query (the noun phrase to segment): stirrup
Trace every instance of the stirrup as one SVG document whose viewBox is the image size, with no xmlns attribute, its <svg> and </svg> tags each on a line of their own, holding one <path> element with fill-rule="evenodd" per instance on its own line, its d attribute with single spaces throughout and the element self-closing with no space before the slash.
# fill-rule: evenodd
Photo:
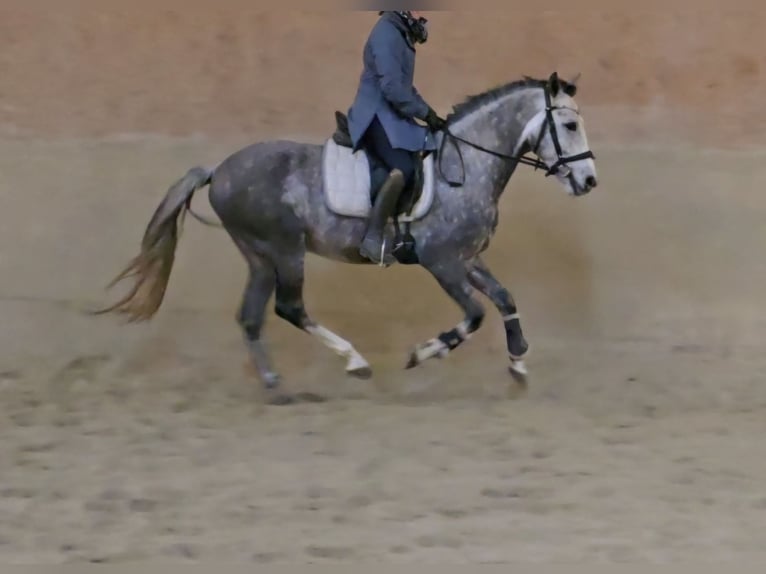
<svg viewBox="0 0 766 574">
<path fill-rule="evenodd" d="M 389 266 L 385 262 L 387 240 L 384 232 L 382 239 L 381 244 L 379 261 L 378 266 L 382 268 L 386 268 Z"/>
<path fill-rule="evenodd" d="M 360 254 L 368 260 L 380 267 L 385 268 L 389 267 L 398 261 L 396 256 L 392 253 L 390 254 L 386 254 L 386 248 L 388 244 L 388 240 L 384 235 L 379 246 L 366 249 L 360 245 Z M 376 260 L 376 254 L 379 248 L 378 259 Z"/>
</svg>

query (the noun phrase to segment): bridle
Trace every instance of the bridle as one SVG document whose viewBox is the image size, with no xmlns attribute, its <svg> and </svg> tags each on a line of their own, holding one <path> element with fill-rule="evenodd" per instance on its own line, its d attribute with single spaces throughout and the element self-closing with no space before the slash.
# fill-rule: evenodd
<svg viewBox="0 0 766 574">
<path fill-rule="evenodd" d="M 462 187 L 465 183 L 465 166 L 462 153 L 459 146 L 452 141 L 459 156 L 462 172 L 462 182 L 453 182 L 445 177 L 442 169 L 443 151 L 448 139 L 461 142 L 475 149 L 506 161 L 512 161 L 533 167 L 537 170 L 542 169 L 546 171 L 546 177 L 557 174 L 563 166 L 568 168 L 568 164 L 587 159 L 595 159 L 595 154 L 590 150 L 571 156 L 564 156 L 553 115 L 553 111 L 559 109 L 568 109 L 578 114 L 577 110 L 564 106 L 553 106 L 548 86 L 546 85 L 542 87 L 545 99 L 545 115 L 536 144 L 531 151 L 537 155 L 547 129 L 550 134 L 557 156 L 557 161 L 550 167 L 538 157 L 532 158 L 526 157 L 526 151 L 520 155 L 509 155 L 485 148 L 475 143 L 460 137 L 451 132 L 447 126 L 444 130 L 444 135 L 439 152 L 439 171 L 442 178 L 452 187 Z M 568 176 L 571 182 L 573 176 L 571 170 Z"/>
</svg>

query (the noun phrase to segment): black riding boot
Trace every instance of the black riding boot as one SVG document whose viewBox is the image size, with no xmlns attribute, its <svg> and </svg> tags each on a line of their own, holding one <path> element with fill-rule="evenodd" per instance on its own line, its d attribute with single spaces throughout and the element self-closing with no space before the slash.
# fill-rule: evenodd
<svg viewBox="0 0 766 574">
<path fill-rule="evenodd" d="M 388 219 L 392 216 L 405 185 L 404 175 L 400 170 L 394 169 L 383 184 L 376 197 L 371 211 L 367 230 L 360 248 L 360 254 L 378 264 L 391 265 L 397 261 L 390 252 L 391 247 L 390 243 L 384 245 L 384 232 Z"/>
</svg>

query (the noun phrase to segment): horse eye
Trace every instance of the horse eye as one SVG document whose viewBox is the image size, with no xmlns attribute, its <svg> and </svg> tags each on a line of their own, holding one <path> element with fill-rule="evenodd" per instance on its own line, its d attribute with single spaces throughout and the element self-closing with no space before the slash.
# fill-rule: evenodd
<svg viewBox="0 0 766 574">
<path fill-rule="evenodd" d="M 564 124 L 564 127 L 570 131 L 577 131 L 578 126 L 577 122 L 569 122 Z"/>
</svg>

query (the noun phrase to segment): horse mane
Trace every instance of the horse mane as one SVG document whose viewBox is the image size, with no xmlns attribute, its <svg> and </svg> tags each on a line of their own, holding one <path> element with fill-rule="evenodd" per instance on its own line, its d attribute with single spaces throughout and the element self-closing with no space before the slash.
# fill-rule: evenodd
<svg viewBox="0 0 766 574">
<path fill-rule="evenodd" d="M 453 111 L 445 118 L 448 124 L 455 122 L 471 114 L 479 108 L 503 98 L 512 92 L 521 89 L 532 87 L 544 87 L 549 81 L 526 76 L 521 79 L 513 81 L 490 89 L 479 94 L 468 96 L 464 101 L 453 106 Z"/>
</svg>

